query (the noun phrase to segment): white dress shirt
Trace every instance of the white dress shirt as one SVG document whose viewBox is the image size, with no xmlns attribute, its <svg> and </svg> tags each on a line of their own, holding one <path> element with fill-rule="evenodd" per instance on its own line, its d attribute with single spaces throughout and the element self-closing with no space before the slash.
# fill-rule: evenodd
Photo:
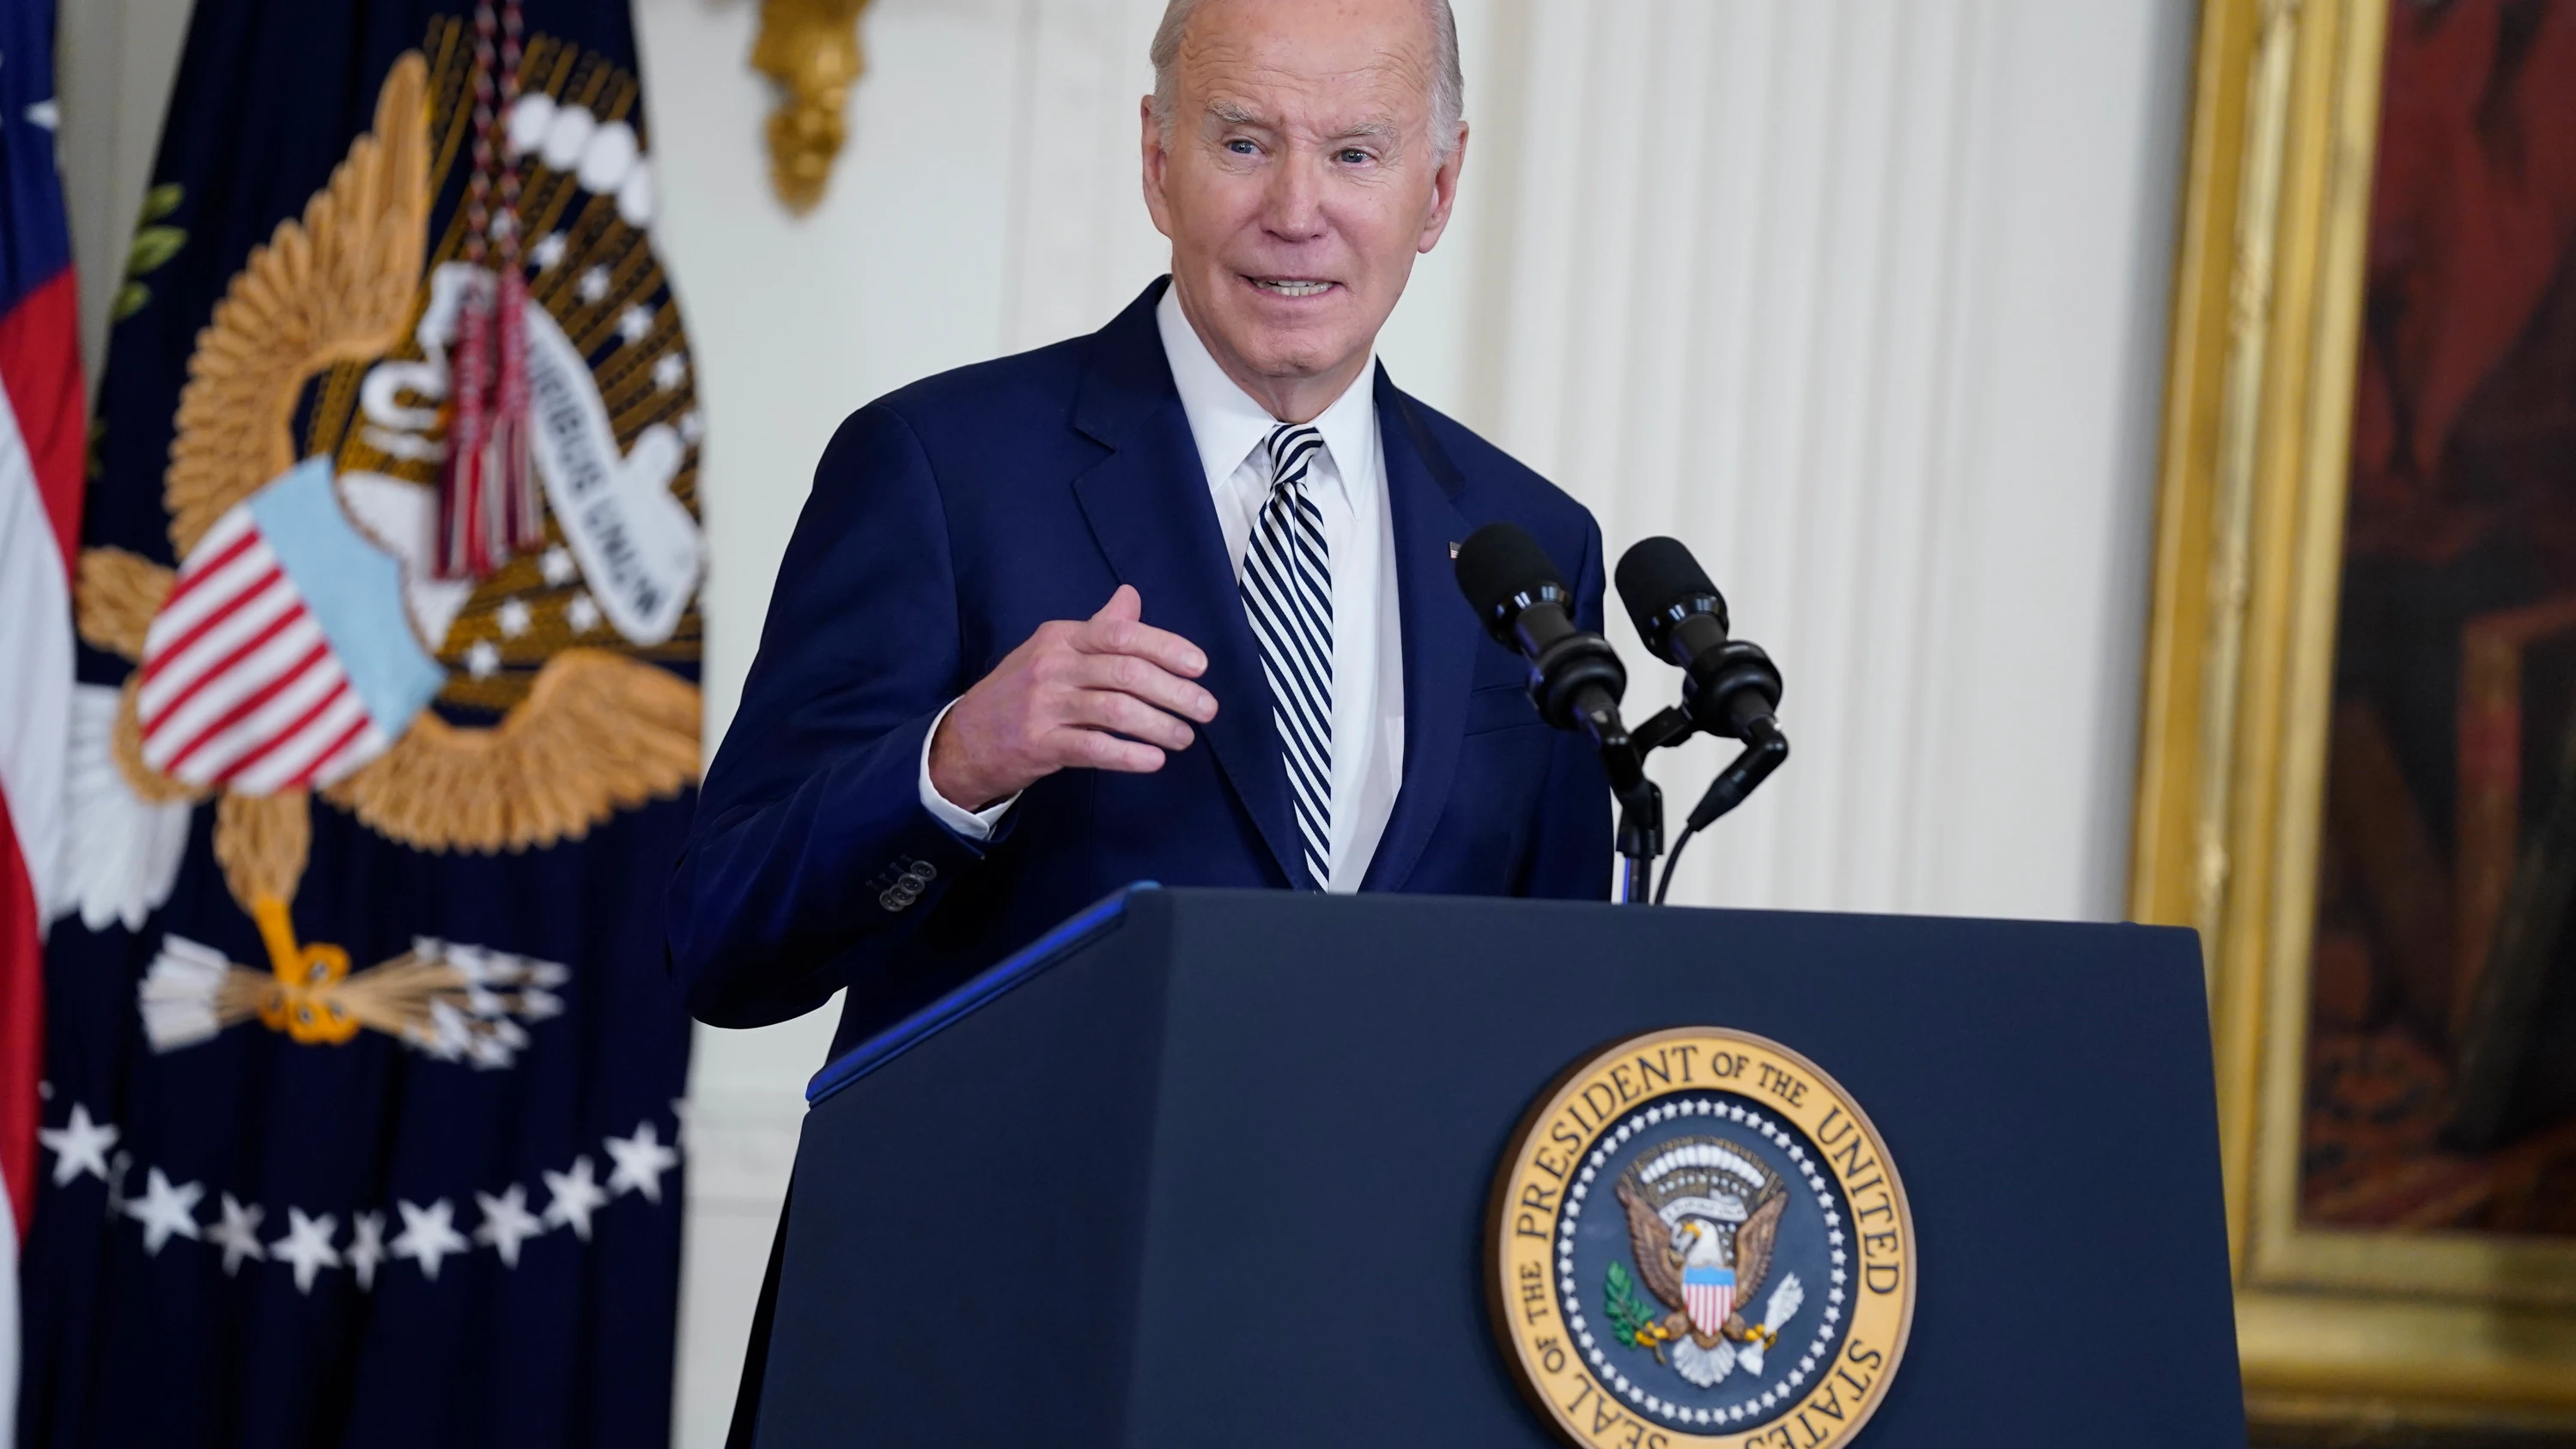
<svg viewBox="0 0 2576 1449">
<path fill-rule="evenodd" d="M 1401 785 L 1403 748 L 1402 647 L 1392 520 L 1386 499 L 1384 454 L 1374 402 L 1374 354 L 1356 379 L 1313 423 L 1325 440 L 1306 487 L 1322 518 L 1332 580 L 1334 664 L 1328 892 L 1356 893 L 1383 832 Z M 1158 327 L 1238 581 L 1257 517 L 1272 485 L 1262 445 L 1279 420 L 1226 376 L 1167 290 L 1157 309 Z M 928 749 L 937 721 L 924 741 L 918 787 L 924 807 L 949 828 L 973 840 L 986 838 L 1013 802 L 1007 799 L 981 812 L 968 812 L 939 796 L 928 775 Z M 1268 698 L 1252 701 L 1220 700 L 1220 709 L 1272 708 Z"/>
</svg>

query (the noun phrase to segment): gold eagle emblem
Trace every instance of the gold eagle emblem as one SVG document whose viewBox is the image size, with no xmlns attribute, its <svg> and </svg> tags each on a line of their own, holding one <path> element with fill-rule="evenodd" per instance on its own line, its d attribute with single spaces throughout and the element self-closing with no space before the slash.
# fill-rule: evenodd
<svg viewBox="0 0 2576 1449">
<path fill-rule="evenodd" d="M 1649 1292 L 1669 1311 L 1659 1322 L 1639 1326 L 1636 1341 L 1663 1356 L 1662 1345 L 1686 1340 L 1704 1355 L 1717 1349 L 1721 1340 L 1769 1346 L 1777 1331 L 1763 1323 L 1749 1323 L 1742 1310 L 1766 1282 L 1780 1218 L 1788 1200 L 1783 1184 L 1745 1147 L 1716 1138 L 1688 1138 L 1649 1161 L 1636 1162 L 1619 1180 L 1614 1191 L 1624 1210 L 1638 1276 Z M 1722 1313 L 1694 1317 L 1683 1275 L 1698 1266 L 1730 1275 Z"/>
<path fill-rule="evenodd" d="M 339 499 L 358 535 L 381 544 L 380 517 L 414 511 L 436 476 L 438 422 L 403 437 L 369 425 L 360 400 L 372 391 L 431 421 L 442 397 L 419 395 L 438 265 L 453 262 L 462 229 L 430 245 L 431 200 L 471 117 L 465 90 L 470 40 L 454 21 L 435 22 L 426 49 L 402 55 L 381 85 L 370 131 L 357 137 L 323 189 L 254 249 L 196 340 L 163 483 L 170 542 L 183 567 L 207 532 L 307 457 L 339 464 Z M 423 851 L 517 852 L 579 837 L 615 813 L 684 789 L 698 774 L 699 689 L 654 661 L 696 658 L 696 608 L 640 643 L 590 600 L 555 519 L 546 556 L 517 559 L 475 584 L 455 584 L 428 610 L 418 558 L 402 559 L 405 598 L 419 650 L 447 672 L 438 699 L 499 717 L 478 727 L 423 708 L 374 756 L 317 792 L 382 836 Z M 214 854 L 231 895 L 258 924 L 270 958 L 267 972 L 166 954 L 154 978 L 190 1002 L 179 1044 L 253 1016 L 301 1041 L 347 1041 L 362 1027 L 462 1046 L 512 1029 L 488 988 L 514 987 L 543 1015 L 544 964 L 430 944 L 354 975 L 341 947 L 298 942 L 288 914 L 310 855 L 312 792 L 186 783 L 146 762 L 137 670 L 125 680 L 106 743 L 115 778 L 147 805 L 215 802 Z M 574 350 L 618 349 L 594 385 L 608 434 L 623 448 L 658 428 L 662 456 L 678 458 L 696 422 L 679 325 L 642 232 L 643 175 L 603 192 L 578 146 L 568 167 L 554 133 L 622 131 L 632 161 L 633 77 L 541 36 L 529 44 L 521 93 L 543 101 L 524 161 L 524 206 L 540 277 L 530 290 Z M 77 630 L 88 644 L 142 665 L 151 628 L 181 574 L 125 549 L 88 548 L 75 579 Z M 654 479 L 691 542 L 695 463 Z M 370 485 L 373 511 L 351 503 L 352 477 Z M 391 361 L 410 370 L 382 388 L 371 375 Z"/>
</svg>

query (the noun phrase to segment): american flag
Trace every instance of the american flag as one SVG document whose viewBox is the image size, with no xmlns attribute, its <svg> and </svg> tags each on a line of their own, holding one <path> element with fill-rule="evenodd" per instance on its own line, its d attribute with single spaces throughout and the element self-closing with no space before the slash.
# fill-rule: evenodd
<svg viewBox="0 0 2576 1449">
<path fill-rule="evenodd" d="M 12 1371 L 17 1360 L 18 1250 L 33 1205 L 43 1050 L 42 935 L 62 893 L 60 864 L 65 826 L 64 781 L 74 669 L 70 579 L 80 525 L 85 427 L 70 239 L 55 160 L 54 5 L 48 0 L 0 5 L 0 187 L 0 1353 Z M 10 1441 L 14 1410 L 14 1372 L 0 1369 L 0 1446 Z"/>
</svg>

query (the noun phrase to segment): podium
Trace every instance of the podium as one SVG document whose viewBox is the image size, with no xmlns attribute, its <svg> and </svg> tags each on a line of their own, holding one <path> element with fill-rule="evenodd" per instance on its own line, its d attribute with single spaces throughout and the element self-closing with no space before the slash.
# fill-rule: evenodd
<svg viewBox="0 0 2576 1449">
<path fill-rule="evenodd" d="M 1109 899 L 816 1077 L 795 1171 L 758 1421 L 758 1445 L 1440 1446 L 1933 1444 L 2243 1445 L 2201 959 L 2189 932 L 2164 928 L 1138 888 Z M 1542 1139 L 1594 1121 L 1573 1094 L 1606 1045 L 1702 1026 L 1766 1038 L 1864 1114 L 1903 1191 L 1878 1197 L 1830 1111 L 1793 1131 L 1786 1079 L 1662 1097 L 1572 1156 Z M 1867 1361 L 1856 1341 L 1882 1279 L 1852 1279 L 1879 1248 L 1904 1254 L 1907 1325 L 1827 1414 L 1821 1392 L 1794 1418 L 1781 1406 Z M 1532 1396 L 1538 1354 L 1598 1360 L 1588 1429 L 1569 1435 Z M 1493 1255 L 1519 1231 L 1564 1282 L 1515 1294 Z M 1669 1251 L 1693 1286 L 1689 1304 L 1654 1302 L 1649 1259 Z M 1790 1379 L 1777 1404 L 1729 1420 L 1726 1395 Z M 1512 1181 L 1512 1154 L 1568 1176 L 1563 1195 Z M 1904 1242 L 1863 1244 L 1884 1199 L 1906 1218 Z M 1581 1160 L 1604 1168 L 1587 1196 L 1572 1187 Z M 1708 1300 L 1722 1271 L 1747 1301 Z M 1746 1230 L 1769 1206 L 1776 1245 Z M 1575 1105 L 1550 1127 L 1549 1094 Z"/>
</svg>

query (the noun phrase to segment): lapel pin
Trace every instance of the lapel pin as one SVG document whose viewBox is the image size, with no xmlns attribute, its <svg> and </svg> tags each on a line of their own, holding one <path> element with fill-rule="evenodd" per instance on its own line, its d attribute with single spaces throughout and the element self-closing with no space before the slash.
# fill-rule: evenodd
<svg viewBox="0 0 2576 1449">
<path fill-rule="evenodd" d="M 1462 544 L 1458 541 L 1453 541 L 1448 544 L 1449 557 L 1454 562 L 1460 555 Z"/>
</svg>

